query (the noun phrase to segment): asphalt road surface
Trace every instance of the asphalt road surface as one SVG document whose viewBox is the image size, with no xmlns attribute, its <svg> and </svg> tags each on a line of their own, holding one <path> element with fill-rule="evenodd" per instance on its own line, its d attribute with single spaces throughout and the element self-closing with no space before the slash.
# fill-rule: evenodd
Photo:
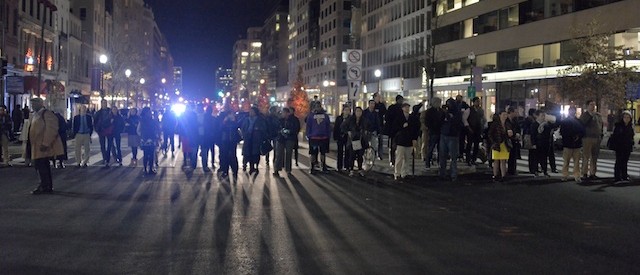
<svg viewBox="0 0 640 275">
<path fill-rule="evenodd" d="M 462 175 L 458 184 L 439 183 L 424 179 L 396 185 L 386 175 L 371 173 L 364 178 L 351 178 L 339 173 L 309 175 L 306 171 L 307 158 L 301 158 L 301 166 L 289 177 L 275 178 L 267 167 L 261 166 L 258 176 L 241 173 L 237 179 L 220 179 L 213 173 L 205 173 L 200 169 L 188 174 L 180 169 L 181 156 L 161 158 L 158 175 L 143 178 L 140 167 L 98 167 L 96 154 L 91 161 L 97 164 L 86 168 L 70 167 L 54 171 L 54 195 L 29 195 L 39 178 L 31 167 L 0 168 L 0 273 L 5 274 L 634 274 L 640 273 L 640 186 L 636 183 L 614 186 L 598 181 L 583 185 L 560 183 L 557 179 L 521 180 L 509 185 L 491 183 L 487 174 Z"/>
</svg>

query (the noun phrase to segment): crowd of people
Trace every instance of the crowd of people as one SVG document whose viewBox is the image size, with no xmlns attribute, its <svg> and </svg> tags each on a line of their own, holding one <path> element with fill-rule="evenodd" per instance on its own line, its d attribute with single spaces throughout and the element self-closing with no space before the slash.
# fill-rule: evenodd
<svg viewBox="0 0 640 275">
<path fill-rule="evenodd" d="M 570 107 L 565 119 L 548 109 L 530 109 L 526 118 L 522 118 L 513 106 L 497 111 L 489 121 L 486 117 L 479 98 L 471 98 L 470 105 L 460 96 L 448 99 L 443 105 L 440 98 L 433 98 L 427 108 L 424 101 L 412 106 L 399 94 L 396 101 L 387 108 L 377 92 L 364 109 L 345 104 L 340 115 L 333 122 L 317 99 L 310 102 L 311 112 L 302 119 L 296 117 L 294 108 L 271 108 L 266 112 L 253 107 L 247 112 L 222 111 L 214 114 L 212 106 L 190 105 L 181 116 L 168 109 L 155 113 L 149 108 L 121 110 L 102 101 L 101 109 L 92 114 L 82 105 L 68 125 L 61 114 L 46 110 L 41 99 L 35 98 L 31 101 L 33 112 L 16 108 L 10 117 L 5 106 L 0 106 L 0 136 L 3 164 L 9 165 L 8 144 L 20 129 L 26 137 L 25 158 L 28 164 L 33 164 L 40 174 L 42 183 L 33 193 L 51 192 L 51 160 L 56 168 L 64 168 L 67 158 L 67 137 L 75 140 L 75 158 L 77 167 L 88 167 L 91 154 L 90 144 L 93 132 L 97 134 L 104 167 L 123 166 L 121 139 L 124 134 L 132 153 L 130 167 L 138 167 L 138 148 L 143 152 L 143 171 L 146 176 L 155 174 L 160 154 L 174 158 L 176 149 L 183 151 L 182 169 L 190 173 L 199 166 L 207 173 L 215 169 L 216 149 L 219 162 L 218 174 L 223 177 L 237 176 L 240 168 L 236 151 L 241 141 L 242 169 L 250 174 L 259 174 L 258 166 L 263 156 L 266 166 L 274 165 L 273 175 L 280 176 L 281 170 L 291 175 L 293 162 L 298 160 L 298 135 L 302 128 L 309 143 L 310 173 L 329 170 L 326 159 L 332 137 L 337 146 L 336 170 L 345 172 L 352 176 L 364 176 L 363 159 L 366 151 L 370 146 L 378 160 L 385 158 L 383 136 L 387 136 L 389 166 L 394 167 L 394 180 L 401 181 L 410 176 L 410 159 L 422 158 L 427 169 L 437 165 L 441 180 L 457 181 L 458 177 L 458 161 L 472 167 L 486 161 L 493 170 L 493 181 L 502 182 L 518 173 L 516 167 L 522 149 L 528 150 L 529 173 L 535 176 L 549 177 L 549 171 L 557 173 L 555 159 L 554 132 L 559 129 L 563 151 L 562 180 L 579 182 L 596 178 L 598 160 L 603 134 L 603 121 L 594 101 L 588 101 L 582 114 L 578 117 L 576 107 Z M 633 149 L 634 129 L 631 112 L 624 110 L 613 128 L 607 146 L 615 152 L 616 160 L 614 172 L 616 181 L 630 180 L 626 165 Z M 570 178 L 569 169 L 572 160 L 574 167 Z"/>
</svg>

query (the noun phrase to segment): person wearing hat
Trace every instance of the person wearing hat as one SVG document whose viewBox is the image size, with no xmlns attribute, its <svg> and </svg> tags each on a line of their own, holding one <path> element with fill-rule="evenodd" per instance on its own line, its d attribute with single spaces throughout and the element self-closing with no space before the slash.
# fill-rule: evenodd
<svg viewBox="0 0 640 275">
<path fill-rule="evenodd" d="M 28 132 L 28 143 L 30 150 L 31 159 L 34 163 L 34 167 L 38 171 L 40 178 L 40 185 L 31 194 L 39 194 L 52 193 L 53 189 L 51 168 L 50 163 L 50 159 L 64 153 L 61 139 L 58 133 L 58 119 L 55 114 L 44 107 L 44 101 L 40 98 L 32 98 L 31 103 L 34 113 L 30 118 L 30 126 Z"/>
<path fill-rule="evenodd" d="M 614 167 L 614 176 L 616 182 L 626 181 L 630 181 L 627 168 L 631 152 L 633 150 L 634 134 L 635 134 L 632 122 L 632 115 L 630 111 L 626 110 L 623 111 L 621 119 L 615 124 L 612 136 L 609 138 L 611 139 L 608 143 L 611 149 L 615 151 L 616 159 Z"/>
</svg>

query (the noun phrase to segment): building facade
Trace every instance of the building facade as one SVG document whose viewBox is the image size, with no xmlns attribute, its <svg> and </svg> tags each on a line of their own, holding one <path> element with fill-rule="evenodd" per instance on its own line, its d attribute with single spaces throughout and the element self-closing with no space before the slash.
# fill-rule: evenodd
<svg viewBox="0 0 640 275">
<path fill-rule="evenodd" d="M 284 94 L 289 91 L 288 85 L 289 83 L 289 71 L 288 56 L 289 52 L 288 25 L 288 1 L 281 1 L 276 5 L 274 10 L 265 22 L 262 32 L 262 67 L 266 82 L 268 92 L 275 96 L 278 89 Z"/>
</svg>

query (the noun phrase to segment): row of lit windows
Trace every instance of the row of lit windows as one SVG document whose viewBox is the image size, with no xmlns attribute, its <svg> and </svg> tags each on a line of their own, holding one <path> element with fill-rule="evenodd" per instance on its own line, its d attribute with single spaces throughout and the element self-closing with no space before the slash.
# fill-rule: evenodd
<svg viewBox="0 0 640 275">
<path fill-rule="evenodd" d="M 366 51 L 363 58 L 364 64 L 367 67 L 388 63 L 405 60 L 418 59 L 422 59 L 425 53 L 425 38 L 416 38 L 398 43 L 391 44 L 379 49 L 371 51 Z"/>
<path fill-rule="evenodd" d="M 365 13 L 365 19 L 363 23 L 363 30 L 365 32 L 374 30 L 379 27 L 383 27 L 392 22 L 399 19 L 411 14 L 421 11 L 425 8 L 423 1 L 411 0 L 404 0 L 404 5 L 393 3 L 388 6 L 385 10 L 370 14 Z M 421 16 L 425 16 L 423 12 L 419 12 Z M 421 24 L 424 25 L 424 17 Z"/>
</svg>

